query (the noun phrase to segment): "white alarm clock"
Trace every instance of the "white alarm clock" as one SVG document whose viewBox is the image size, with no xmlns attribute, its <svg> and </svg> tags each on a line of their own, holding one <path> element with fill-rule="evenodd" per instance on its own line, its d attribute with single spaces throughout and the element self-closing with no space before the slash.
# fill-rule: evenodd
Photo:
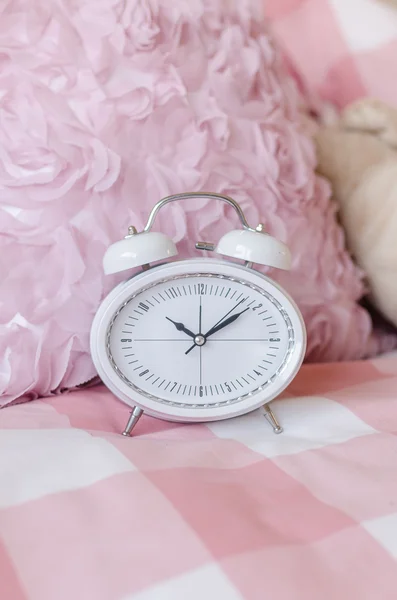
<svg viewBox="0 0 397 600">
<path fill-rule="evenodd" d="M 236 417 L 261 407 L 276 433 L 282 429 L 268 403 L 282 392 L 297 374 L 305 355 L 306 337 L 303 319 L 295 303 L 283 289 L 268 277 L 253 268 L 254 263 L 289 270 L 291 261 L 289 250 L 284 244 L 264 232 L 261 224 L 255 229 L 250 228 L 238 203 L 231 198 L 213 193 L 197 192 L 170 196 L 155 204 L 142 233 L 131 226 L 126 237 L 110 246 L 104 257 L 104 271 L 109 274 L 140 267 L 139 271 L 115 287 L 102 303 L 94 319 L 91 332 L 91 354 L 98 373 L 105 385 L 122 401 L 133 409 L 123 435 L 129 435 L 143 413 L 165 420 L 189 422 L 204 422 Z M 209 198 L 226 202 L 236 210 L 243 228 L 226 233 L 216 245 L 198 241 L 195 247 L 230 259 L 198 257 L 194 259 L 167 261 L 177 255 L 177 248 L 170 238 L 161 233 L 151 231 L 157 212 L 170 201 Z"/>
</svg>

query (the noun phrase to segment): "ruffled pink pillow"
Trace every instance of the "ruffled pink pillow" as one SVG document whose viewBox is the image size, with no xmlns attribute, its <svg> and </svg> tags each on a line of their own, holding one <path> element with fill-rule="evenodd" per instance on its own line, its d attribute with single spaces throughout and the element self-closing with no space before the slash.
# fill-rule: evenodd
<svg viewBox="0 0 397 600">
<path fill-rule="evenodd" d="M 292 274 L 277 276 L 298 301 L 306 319 L 309 335 L 308 357 L 335 360 L 362 356 L 368 350 L 372 326 L 368 314 L 356 304 L 363 291 L 359 275 L 345 251 L 342 232 L 336 223 L 327 183 L 314 176 L 315 157 L 312 143 L 304 133 L 299 111 L 300 103 L 294 83 L 286 75 L 265 29 L 257 2 L 225 2 L 221 0 L 148 0 L 16 1 L 0 5 L 1 62 L 0 175 L 1 244 L 0 251 L 0 383 L 1 403 L 52 393 L 89 381 L 96 374 L 89 356 L 89 329 L 98 304 L 117 280 L 103 275 L 101 263 L 106 247 L 124 234 L 129 223 L 141 228 L 151 206 L 166 194 L 201 189 L 230 194 L 240 201 L 252 225 L 264 220 L 269 231 L 290 244 L 295 259 Z M 193 254 L 193 240 L 214 239 L 237 224 L 221 203 L 195 202 L 170 206 L 159 219 L 158 227 L 174 236 L 183 255 Z"/>
</svg>

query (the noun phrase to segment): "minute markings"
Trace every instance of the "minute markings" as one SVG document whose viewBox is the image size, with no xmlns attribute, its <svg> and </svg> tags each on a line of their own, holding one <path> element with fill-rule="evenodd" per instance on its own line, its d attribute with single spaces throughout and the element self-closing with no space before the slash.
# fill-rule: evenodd
<svg viewBox="0 0 397 600">
<path fill-rule="evenodd" d="M 266 373 L 267 369 L 272 374 L 278 363 L 279 359 L 284 352 L 281 347 L 271 345 L 271 342 L 282 342 L 283 348 L 285 342 L 284 335 L 284 321 L 280 318 L 279 311 L 275 310 L 277 305 L 265 310 L 260 303 L 265 294 L 261 292 L 262 298 L 256 293 L 250 293 L 254 287 L 250 285 L 237 285 L 234 279 L 216 277 L 215 281 L 208 278 L 206 284 L 205 277 L 196 277 L 191 280 L 191 285 L 186 281 L 176 281 L 177 277 L 162 281 L 165 285 L 153 290 L 153 296 L 146 294 L 136 294 L 132 307 L 129 303 L 130 312 L 135 316 L 123 317 L 128 319 L 124 326 L 135 328 L 134 333 L 130 330 L 123 330 L 123 335 L 131 336 L 132 346 L 119 346 L 120 358 L 131 358 L 139 363 L 134 370 L 131 365 L 129 369 L 131 373 L 137 369 L 137 374 L 132 376 L 136 380 L 148 381 L 147 388 L 145 384 L 144 389 L 152 389 L 155 396 L 159 396 L 160 402 L 163 395 L 164 401 L 167 396 L 181 397 L 184 402 L 183 396 L 187 397 L 188 393 L 193 394 L 193 388 L 197 399 L 200 390 L 204 398 L 195 400 L 189 399 L 187 406 L 193 406 L 193 402 L 198 402 L 197 406 L 207 406 L 205 402 L 212 396 L 211 402 L 222 401 L 222 394 L 231 399 L 227 402 L 233 402 L 242 398 L 246 390 L 255 393 L 259 384 L 270 376 Z M 161 309 L 160 304 L 161 299 L 168 305 L 170 311 L 177 311 L 171 315 L 174 319 L 183 321 L 186 326 L 191 328 L 191 332 L 196 334 L 197 325 L 193 314 L 193 321 L 191 321 L 190 307 L 194 302 L 195 298 L 187 299 L 189 294 L 194 295 L 198 301 L 197 296 L 206 295 L 217 295 L 219 300 L 207 298 L 208 305 L 204 307 L 204 334 L 209 327 L 214 328 L 213 320 L 215 320 L 219 311 L 219 317 L 228 310 L 228 303 L 222 299 L 227 298 L 233 301 L 229 307 L 233 306 L 236 313 L 244 310 L 243 303 L 249 312 L 240 319 L 241 327 L 226 329 L 219 335 L 209 336 L 206 345 L 195 350 L 197 356 L 197 350 L 201 349 L 203 353 L 203 360 L 209 359 L 209 372 L 206 378 L 204 373 L 201 390 L 199 386 L 190 386 L 174 380 L 179 379 L 177 371 L 178 361 L 176 354 L 184 352 L 183 347 L 184 343 L 191 344 L 194 340 L 184 339 L 182 333 L 180 339 L 167 337 L 167 333 L 173 335 L 172 331 L 167 331 L 160 321 L 164 316 L 163 311 L 167 311 L 167 306 Z M 169 364 L 168 379 L 163 380 L 155 374 L 156 368 L 156 362 L 151 363 L 153 359 L 159 359 L 161 364 L 160 353 L 163 348 L 168 355 L 164 368 Z M 138 348 L 137 353 L 140 354 L 139 347 L 133 344 L 140 341 L 149 343 L 150 341 L 159 342 L 153 349 L 148 345 L 143 345 L 142 350 L 149 358 L 150 363 L 146 361 L 144 354 L 140 358 L 150 367 L 146 369 L 135 357 L 133 352 L 125 354 L 125 350 Z M 242 343 L 252 342 L 251 346 L 247 347 L 247 352 L 241 361 L 237 355 L 228 366 L 228 352 L 233 358 L 233 353 L 239 351 Z M 222 388 L 219 379 L 230 377 L 232 365 L 236 359 L 235 367 L 241 364 L 242 369 L 236 378 L 235 374 L 233 381 L 230 379 L 224 383 Z M 265 322 L 267 331 L 250 317 L 251 311 L 256 312 Z M 194 373 L 197 373 L 194 361 L 186 363 L 188 372 L 192 371 L 191 377 L 195 378 Z M 176 303 L 174 309 L 171 308 L 174 303 L 168 303 L 168 299 L 182 298 L 181 303 Z M 222 369 L 216 374 L 217 360 L 222 361 L 219 367 L 225 368 L 222 375 Z M 150 316 L 145 325 L 145 319 L 140 319 L 146 312 L 150 312 Z M 256 333 L 270 336 L 266 338 L 254 337 Z M 236 346 L 230 345 L 229 347 L 222 345 L 228 342 L 235 342 Z M 152 334 L 153 338 L 147 337 L 143 338 L 138 335 Z M 218 344 L 212 345 L 212 341 L 223 342 L 218 349 Z M 230 281 L 216 283 L 216 279 L 225 279 Z M 160 341 L 169 343 L 169 347 L 160 345 Z M 257 362 L 262 363 L 253 369 L 252 365 Z M 172 345 L 173 341 L 179 341 L 183 343 L 177 344 Z M 274 330 L 274 326 L 281 326 L 280 330 Z M 165 387 L 167 395 L 160 392 Z M 225 361 L 221 358 L 226 351 Z M 131 339 L 124 338 L 122 343 Z M 213 381 L 209 386 L 208 378 Z M 136 326 L 130 320 L 138 322 Z M 264 353 L 267 359 L 261 359 Z M 215 385 L 213 377 L 218 381 Z M 155 310 L 159 304 L 159 311 Z M 269 363 L 269 370 L 265 365 Z M 269 319 L 272 323 L 266 324 Z M 273 303 L 272 299 L 271 295 L 269 300 Z M 207 300 L 203 298 L 204 305 Z M 277 359 L 272 362 L 270 358 Z M 226 284 L 231 283 L 231 288 Z M 186 303 L 182 299 L 186 297 Z M 154 373 L 151 366 L 154 365 Z M 216 406 L 210 403 L 208 406 Z M 225 320 L 223 316 L 221 323 Z M 230 330 L 231 335 L 227 337 Z M 281 330 L 283 335 L 279 336 Z M 142 297 L 142 302 L 138 301 Z M 251 358 L 253 359 L 249 367 Z M 123 363 L 127 366 L 127 361 Z M 219 398 L 214 397 L 219 394 Z M 240 304 L 240 310 L 237 309 Z"/>
</svg>

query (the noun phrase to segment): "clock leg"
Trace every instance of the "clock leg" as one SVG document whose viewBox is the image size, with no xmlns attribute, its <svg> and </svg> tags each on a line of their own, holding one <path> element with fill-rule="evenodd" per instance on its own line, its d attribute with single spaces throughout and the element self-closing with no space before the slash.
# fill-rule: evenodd
<svg viewBox="0 0 397 600">
<path fill-rule="evenodd" d="M 132 411 L 124 431 L 123 431 L 122 435 L 125 436 L 130 436 L 131 433 L 133 429 L 136 425 L 143 413 L 142 409 L 138 407 L 134 407 Z"/>
<path fill-rule="evenodd" d="M 273 412 L 268 404 L 264 404 L 265 417 L 272 427 L 274 432 L 274 433 L 279 434 L 283 432 L 283 429 L 274 413 Z"/>
</svg>

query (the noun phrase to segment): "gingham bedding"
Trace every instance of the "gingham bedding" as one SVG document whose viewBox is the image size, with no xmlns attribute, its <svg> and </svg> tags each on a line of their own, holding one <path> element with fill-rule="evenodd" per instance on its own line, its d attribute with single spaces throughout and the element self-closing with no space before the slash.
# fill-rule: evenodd
<svg viewBox="0 0 397 600">
<path fill-rule="evenodd" d="M 263 0 L 266 13 L 277 42 L 283 47 L 290 62 L 308 88 L 318 94 L 322 99 L 335 105 L 341 107 L 363 96 L 373 96 L 397 106 L 397 3 L 392 7 L 392 0 L 352 0 Z"/>
<path fill-rule="evenodd" d="M 102 386 L 7 408 L 0 411 L 0 599 L 5 600 L 238 600 L 368 600 L 396 599 L 397 591 L 397 356 L 389 356 L 368 362 L 305 366 L 286 393 L 272 404 L 286 431 L 275 436 L 260 410 L 244 417 L 208 425 L 172 424 L 144 416 L 131 439 L 119 435 L 130 412 Z"/>
</svg>

